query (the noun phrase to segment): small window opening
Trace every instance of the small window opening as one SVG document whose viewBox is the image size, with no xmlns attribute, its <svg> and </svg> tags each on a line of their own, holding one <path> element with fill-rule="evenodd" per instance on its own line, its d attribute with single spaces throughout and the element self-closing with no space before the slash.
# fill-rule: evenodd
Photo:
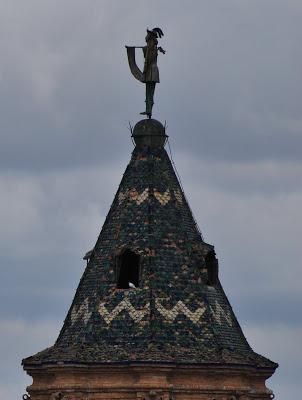
<svg viewBox="0 0 302 400">
<path fill-rule="evenodd" d="M 140 256 L 128 249 L 127 249 L 118 257 L 117 268 L 117 289 L 124 289 L 135 288 L 139 286 L 139 266 Z"/>
<path fill-rule="evenodd" d="M 206 255 L 205 259 L 205 263 L 207 271 L 208 279 L 208 284 L 210 285 L 214 285 L 218 283 L 218 261 L 215 255 L 215 251 L 211 251 Z"/>
</svg>

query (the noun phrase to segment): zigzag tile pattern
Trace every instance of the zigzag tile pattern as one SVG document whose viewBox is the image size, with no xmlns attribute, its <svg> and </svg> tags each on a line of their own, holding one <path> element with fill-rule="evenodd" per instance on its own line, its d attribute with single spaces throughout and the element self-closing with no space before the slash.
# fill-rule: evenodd
<svg viewBox="0 0 302 400">
<path fill-rule="evenodd" d="M 156 298 L 155 301 L 156 308 L 158 312 L 162 315 L 167 322 L 173 323 L 177 317 L 181 314 L 185 315 L 192 323 L 197 324 L 198 324 L 206 309 L 206 307 L 202 304 L 201 303 L 199 308 L 197 308 L 193 313 L 180 299 L 173 308 L 169 309 L 165 308 L 162 304 L 162 303 L 161 299 Z"/>
<path fill-rule="evenodd" d="M 163 193 L 159 192 L 158 190 L 154 189 L 154 195 L 155 197 L 161 205 L 166 205 L 171 199 L 170 190 L 168 189 Z"/>
<path fill-rule="evenodd" d="M 100 303 L 99 309 L 99 313 L 104 319 L 108 325 L 123 311 L 126 311 L 134 321 L 138 323 L 141 322 L 150 311 L 150 305 L 148 302 L 143 308 L 139 309 L 134 308 L 129 299 L 129 298 L 125 297 L 111 312 L 108 311 L 104 303 Z"/>
<path fill-rule="evenodd" d="M 80 306 L 75 305 L 72 309 L 71 312 L 71 321 L 72 325 L 79 319 L 83 320 L 83 321 L 86 326 L 91 316 L 92 312 L 89 311 L 89 301 L 87 297 Z"/>
<path fill-rule="evenodd" d="M 120 204 L 127 199 L 129 199 L 132 201 L 133 201 L 138 205 L 142 204 L 144 201 L 148 199 L 149 194 L 149 190 L 150 189 L 146 188 L 140 193 L 139 194 L 135 188 L 133 188 L 123 192 L 119 192 L 118 197 L 119 204 Z"/>
<path fill-rule="evenodd" d="M 166 322 L 173 323 L 179 315 L 183 315 L 187 317 L 193 324 L 198 324 L 206 309 L 205 305 L 201 304 L 195 311 L 191 311 L 180 299 L 174 307 L 169 309 L 164 307 L 162 303 L 163 299 L 155 298 L 155 307 L 156 309 L 164 319 Z M 125 297 L 111 312 L 105 307 L 105 303 L 101 303 L 98 310 L 100 314 L 109 326 L 113 320 L 117 318 L 122 311 L 126 311 L 133 320 L 138 323 L 142 321 L 150 311 L 150 303 L 147 303 L 143 308 L 139 309 L 134 308 L 130 301 L 128 297 Z"/>
<path fill-rule="evenodd" d="M 183 196 L 180 190 L 178 189 L 176 190 L 174 190 L 174 195 L 176 199 L 179 204 L 183 204 Z"/>
</svg>

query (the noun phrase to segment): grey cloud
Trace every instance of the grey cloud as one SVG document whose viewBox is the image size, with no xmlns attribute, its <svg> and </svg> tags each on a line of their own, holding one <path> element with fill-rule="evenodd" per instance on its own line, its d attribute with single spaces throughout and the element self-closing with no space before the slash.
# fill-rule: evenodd
<svg viewBox="0 0 302 400">
<path fill-rule="evenodd" d="M 301 296 L 297 295 L 286 294 L 280 295 L 275 291 L 276 296 L 274 297 L 267 293 L 259 291 L 256 295 L 254 288 L 253 294 L 249 293 L 245 295 L 241 295 L 233 290 L 229 293 L 229 299 L 237 317 L 241 324 L 256 324 L 260 326 L 265 325 L 272 325 L 277 324 L 281 321 L 291 329 L 295 329 L 297 326 L 301 326 L 302 321 L 300 316 L 300 312 L 302 304 Z M 232 284 L 241 285 L 243 288 L 246 284 L 246 279 L 235 279 Z M 277 349 L 275 353 L 275 358 L 279 356 Z M 274 358 L 273 352 L 272 354 L 271 358 Z"/>
<path fill-rule="evenodd" d="M 280 324 L 268 325 L 264 324 L 261 326 L 249 325 L 247 324 L 244 328 L 245 332 L 250 343 L 255 350 L 272 358 L 274 355 L 276 348 L 279 348 L 279 357 L 280 365 L 273 377 L 268 382 L 268 386 L 274 389 L 276 398 L 285 399 L 296 396 L 299 391 L 300 370 L 301 348 L 297 344 L 301 337 L 301 325 L 292 330 L 285 325 Z"/>
<path fill-rule="evenodd" d="M 52 344 L 55 339 L 57 330 L 59 325 L 58 321 L 54 320 L 46 320 L 35 323 L 29 323 L 25 322 L 20 319 L 0 319 L 0 330 L 3 335 L 0 345 L 0 350 L 4 363 L 0 365 L 0 392 L 2 397 L 9 400 L 20 399 L 22 394 L 26 392 L 26 387 L 31 384 L 31 378 L 22 371 L 20 365 L 20 359 L 40 350 Z"/>
<path fill-rule="evenodd" d="M 26 320 L 36 320 L 46 315 L 63 320 L 67 311 L 85 265 L 82 256 L 94 246 L 96 240 L 124 169 L 118 166 L 114 168 L 91 168 L 79 170 L 65 170 L 61 172 L 48 173 L 34 176 L 21 174 L 15 175 L 8 174 L 0 179 L 1 204 L 0 218 L 2 222 L 0 232 L 1 265 L 0 316 L 7 318 L 12 314 L 17 318 L 26 318 Z"/>
<path fill-rule="evenodd" d="M 0 46 L 4 57 L 0 68 L 1 86 L 2 130 L 4 134 L 1 151 L 2 168 L 54 169 L 58 167 L 114 161 L 118 158 L 110 149 L 117 143 L 127 148 L 129 141 L 126 128 L 129 119 L 134 122 L 139 118 L 138 113 L 143 105 L 144 87 L 132 79 L 128 70 L 124 47 L 126 43 L 142 44 L 145 26 L 153 23 L 162 25 L 167 33 L 162 44 L 168 49 L 166 56 L 160 60 L 162 82 L 157 89 L 155 111 L 159 119 L 168 121 L 169 131 L 177 147 L 197 152 L 199 156 L 215 160 L 292 159 L 300 160 L 301 152 L 301 94 L 299 50 L 299 41 L 301 5 L 278 2 L 228 3 L 212 2 L 183 4 L 177 1 L 172 9 L 169 4 L 155 1 L 151 3 L 133 1 L 124 6 L 105 1 L 101 3 L 91 2 L 84 6 L 81 2 L 48 2 L 40 3 L 31 1 L 21 8 L 2 6 L 2 33 L 9 41 L 2 40 Z M 70 12 L 58 11 L 58 5 L 63 4 Z"/>
<path fill-rule="evenodd" d="M 258 161 L 254 160 L 249 162 L 218 160 L 214 162 L 206 159 L 201 159 L 191 153 L 186 153 L 182 152 L 173 154 L 172 150 L 172 155 L 177 165 L 177 169 L 181 170 L 181 175 L 186 174 L 186 182 L 189 184 L 197 179 L 202 179 L 202 184 L 210 187 L 214 190 L 219 190 L 232 195 L 236 193 L 247 196 L 260 194 L 263 196 L 275 196 L 292 193 L 302 194 L 302 183 L 301 179 L 302 173 L 302 166 L 300 162 L 290 161 Z"/>
</svg>

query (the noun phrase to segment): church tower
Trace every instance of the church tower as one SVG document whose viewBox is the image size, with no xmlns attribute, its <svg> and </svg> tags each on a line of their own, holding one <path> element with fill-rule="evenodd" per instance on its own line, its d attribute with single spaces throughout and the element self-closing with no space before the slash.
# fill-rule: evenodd
<svg viewBox="0 0 302 400">
<path fill-rule="evenodd" d="M 86 255 L 87 265 L 56 343 L 51 347 L 23 360 L 23 367 L 34 380 L 27 390 L 32 400 L 111 400 L 115 399 L 166 400 L 268 400 L 274 397 L 271 391 L 266 388 L 265 382 L 275 371 L 277 364 L 254 352 L 246 340 L 219 280 L 218 262 L 213 246 L 204 241 L 199 231 L 165 148 L 166 136 L 164 125 L 148 116 L 136 124 L 132 133 L 135 145 L 132 155 L 93 250 Z"/>
</svg>

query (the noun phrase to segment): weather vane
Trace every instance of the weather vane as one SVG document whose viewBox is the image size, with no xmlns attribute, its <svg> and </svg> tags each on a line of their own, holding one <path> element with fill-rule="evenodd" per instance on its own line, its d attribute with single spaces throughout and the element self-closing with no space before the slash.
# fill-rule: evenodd
<svg viewBox="0 0 302 400">
<path fill-rule="evenodd" d="M 147 34 L 145 40 L 147 45 L 143 46 L 126 46 L 128 58 L 130 69 L 134 77 L 141 82 L 146 84 L 146 101 L 145 99 L 146 106 L 145 111 L 140 113 L 143 115 L 147 115 L 150 120 L 152 113 L 152 109 L 154 102 L 154 94 L 156 83 L 160 83 L 159 76 L 159 72 L 157 64 L 158 50 L 165 55 L 165 50 L 162 49 L 162 47 L 158 47 L 158 38 L 160 38 L 164 35 L 162 30 L 158 27 L 151 30 L 151 31 L 147 29 Z M 139 68 L 136 63 L 135 58 L 135 48 L 142 48 L 145 59 L 143 73 Z"/>
</svg>

